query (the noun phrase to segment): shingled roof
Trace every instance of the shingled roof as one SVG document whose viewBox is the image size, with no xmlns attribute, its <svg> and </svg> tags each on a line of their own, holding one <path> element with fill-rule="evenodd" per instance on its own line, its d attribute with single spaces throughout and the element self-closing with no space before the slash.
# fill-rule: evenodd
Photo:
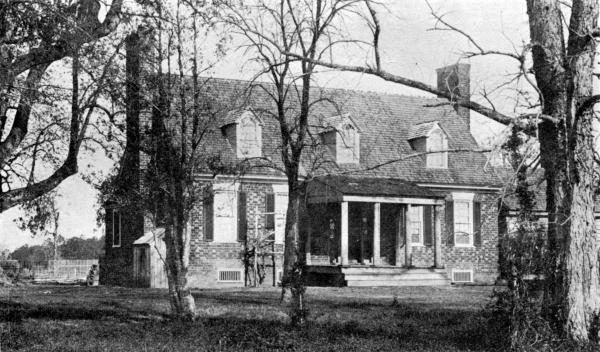
<svg viewBox="0 0 600 352">
<path fill-rule="evenodd" d="M 360 130 L 360 164 L 337 164 L 326 146 L 316 146 L 306 149 L 302 169 L 312 176 L 343 174 L 354 177 L 393 178 L 410 182 L 434 184 L 484 186 L 501 186 L 502 184 L 492 168 L 487 165 L 487 157 L 483 154 L 466 125 L 451 106 L 443 99 L 398 95 L 339 89 L 311 89 L 311 99 L 322 100 L 314 105 L 309 121 L 315 135 L 321 130 L 326 120 L 336 116 L 348 115 Z M 210 100 L 219 113 L 213 130 L 209 131 L 201 147 L 207 155 L 219 154 L 223 160 L 238 161 L 234 150 L 218 126 L 222 126 L 232 119 L 231 110 L 249 109 L 259 115 L 263 122 L 262 133 L 264 160 L 252 161 L 245 172 L 256 174 L 283 175 L 280 171 L 283 167 L 281 160 L 281 141 L 279 125 L 273 116 L 265 111 L 275 111 L 275 105 L 263 88 L 269 89 L 269 83 L 259 88 L 246 81 L 214 78 L 207 78 L 203 84 L 203 97 Z M 449 150 L 462 150 L 458 152 L 449 152 L 447 169 L 426 168 L 423 158 L 416 156 L 409 143 L 409 135 L 417 125 L 426 126 L 438 122 L 447 135 Z"/>
<path fill-rule="evenodd" d="M 324 196 L 328 195 L 332 197 L 338 194 L 345 195 L 372 196 L 413 197 L 428 198 L 439 198 L 440 196 L 425 188 L 404 180 L 384 178 L 367 178 L 334 175 L 326 176 L 316 177 L 307 182 L 307 194 Z"/>
</svg>

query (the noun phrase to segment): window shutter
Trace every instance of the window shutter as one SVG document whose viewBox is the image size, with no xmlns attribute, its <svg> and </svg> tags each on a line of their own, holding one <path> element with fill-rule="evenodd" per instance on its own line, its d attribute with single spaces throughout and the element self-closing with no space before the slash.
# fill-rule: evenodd
<svg viewBox="0 0 600 352">
<path fill-rule="evenodd" d="M 106 208 L 106 217 L 105 221 L 106 225 L 105 231 L 106 229 L 106 242 L 108 246 L 112 247 L 113 231 L 113 209 L 111 208 Z"/>
<path fill-rule="evenodd" d="M 113 209 L 113 246 L 121 246 L 121 215 L 120 211 L 114 211 Z"/>
<path fill-rule="evenodd" d="M 247 196 L 246 192 L 239 192 L 238 197 L 238 207 L 237 209 L 238 223 L 237 240 L 241 242 L 245 242 L 247 234 Z"/>
<path fill-rule="evenodd" d="M 447 245 L 450 246 L 454 246 L 454 218 L 453 201 L 446 201 L 445 208 L 446 227 L 447 237 Z"/>
<path fill-rule="evenodd" d="M 266 195 L 265 193 L 265 212 L 270 214 L 266 214 L 265 223 L 265 228 L 271 230 L 275 229 L 275 194 L 271 193 L 267 193 Z"/>
<path fill-rule="evenodd" d="M 214 214 L 213 207 L 213 201 L 212 197 L 207 197 L 204 201 L 203 207 L 204 227 L 204 241 L 214 241 L 214 233 L 213 218 Z"/>
<path fill-rule="evenodd" d="M 432 246 L 433 244 L 433 220 L 432 207 L 431 205 L 427 205 L 423 207 L 424 234 L 424 245 L 427 246 Z"/>
<path fill-rule="evenodd" d="M 473 205 L 473 230 L 474 234 L 473 242 L 474 246 L 479 247 L 482 245 L 481 226 L 481 203 L 479 202 L 474 202 Z"/>
</svg>

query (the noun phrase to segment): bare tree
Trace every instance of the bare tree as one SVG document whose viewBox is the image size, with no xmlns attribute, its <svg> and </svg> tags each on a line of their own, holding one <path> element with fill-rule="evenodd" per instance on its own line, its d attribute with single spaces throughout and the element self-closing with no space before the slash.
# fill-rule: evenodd
<svg viewBox="0 0 600 352">
<path fill-rule="evenodd" d="M 151 123 L 148 142 L 138 141 L 137 145 L 125 154 L 137 154 L 141 151 L 148 154 L 149 162 L 143 169 L 141 186 L 132 196 L 138 196 L 144 210 L 149 213 L 155 227 L 165 228 L 163 240 L 166 244 L 166 255 L 164 261 L 167 273 L 171 310 L 174 318 L 188 320 L 196 318 L 195 302 L 188 285 L 187 276 L 190 258 L 191 212 L 194 207 L 205 195 L 205 190 L 196 183 L 195 176 L 206 162 L 202 147 L 204 138 L 215 118 L 215 107 L 202 95 L 204 80 L 199 76 L 206 68 L 199 50 L 205 32 L 213 23 L 214 10 L 211 4 L 194 4 L 179 0 L 173 3 L 157 1 L 146 9 L 151 14 L 147 36 L 151 37 L 150 43 L 146 45 L 148 60 L 143 75 L 148 81 L 143 83 L 146 88 L 128 94 L 136 93 L 138 102 L 151 106 Z M 132 137 L 139 138 L 140 131 L 128 133 L 128 146 Z M 137 105 L 128 107 L 138 111 L 144 106 Z M 216 160 L 210 160 L 217 169 L 221 164 Z M 138 172 L 139 165 L 129 172 Z M 138 66 L 136 74 L 141 74 Z"/>
<path fill-rule="evenodd" d="M 60 184 L 66 178 L 76 173 L 78 168 L 77 159 L 89 119 L 96 104 L 97 94 L 88 95 L 87 105 L 81 106 L 82 98 L 77 86 L 73 86 L 73 101 L 70 121 L 67 125 L 68 137 L 67 157 L 59 165 L 52 174 L 41 180 L 25 184 L 16 183 L 9 180 L 14 170 L 11 164 L 17 161 L 19 156 L 27 155 L 22 149 L 33 149 L 42 142 L 27 143 L 32 127 L 35 108 L 40 99 L 40 88 L 51 65 L 68 57 L 73 57 L 73 73 L 79 75 L 80 62 L 79 57 L 88 46 L 115 31 L 121 19 L 122 0 L 113 0 L 103 21 L 99 21 L 101 6 L 97 0 L 82 0 L 69 5 L 59 2 L 51 3 L 43 1 L 24 2 L 10 0 L 0 4 L 0 14 L 3 19 L 0 28 L 0 129 L 2 136 L 0 142 L 0 167 L 3 171 L 2 176 L 3 183 L 0 192 L 0 212 L 49 192 Z M 48 143 L 47 137 L 42 143 Z M 16 188 L 11 185 L 18 184 Z"/>
<path fill-rule="evenodd" d="M 234 3 L 229 5 L 224 18 L 226 23 L 248 43 L 243 46 L 251 56 L 250 62 L 259 66 L 253 85 L 254 89 L 262 89 L 273 103 L 274 109 L 267 109 L 261 112 L 277 121 L 281 138 L 281 157 L 288 183 L 288 203 L 285 228 L 282 298 L 291 292 L 291 316 L 293 325 L 303 325 L 306 321 L 306 304 L 304 296 L 303 267 L 299 246 L 299 226 L 302 195 L 300 176 L 300 164 L 307 146 L 312 144 L 309 128 L 309 119 L 316 105 L 327 99 L 313 96 L 313 76 L 315 72 L 316 64 L 333 44 L 332 39 L 339 30 L 336 26 L 339 13 L 352 9 L 359 1 L 340 0 L 336 1 L 297 1 L 281 0 L 276 2 L 266 1 L 257 1 L 249 5 Z M 270 84 L 263 84 L 255 79 L 260 78 L 267 79 Z M 299 52 L 298 56 L 289 55 Z"/>
<path fill-rule="evenodd" d="M 466 56 L 500 55 L 514 58 L 524 78 L 528 80 L 538 94 L 537 112 L 517 116 L 502 113 L 493 106 L 487 106 L 451 92 L 442 91 L 422 82 L 388 72 L 382 66 L 379 48 L 379 37 L 382 29 L 379 22 L 376 1 L 364 0 L 364 12 L 373 36 L 372 46 L 375 62 L 357 66 L 345 65 L 335 58 L 329 61 L 313 59 L 301 52 L 285 51 L 288 56 L 333 69 L 371 74 L 383 79 L 444 97 L 453 105 L 468 108 L 503 124 L 517 126 L 531 135 L 539 136 L 541 165 L 545 171 L 547 208 L 549 215 L 548 235 L 550 250 L 555 256 L 555 267 L 549 268 L 546 292 L 550 314 L 569 338 L 586 342 L 594 333 L 594 323 L 600 316 L 600 268 L 598 256 L 598 244 L 594 230 L 594 198 L 598 190 L 598 166 L 592 134 L 592 123 L 595 118 L 592 109 L 600 97 L 592 92 L 593 66 L 596 48 L 595 38 L 600 34 L 598 27 L 598 3 L 593 0 L 575 0 L 567 4 L 557 0 L 527 0 L 531 43 L 524 46 L 520 54 L 486 49 L 466 33 L 434 13 L 434 17 L 444 29 L 451 30 L 467 38 L 477 50 Z M 528 57 L 532 57 L 533 67 L 527 67 Z"/>
</svg>

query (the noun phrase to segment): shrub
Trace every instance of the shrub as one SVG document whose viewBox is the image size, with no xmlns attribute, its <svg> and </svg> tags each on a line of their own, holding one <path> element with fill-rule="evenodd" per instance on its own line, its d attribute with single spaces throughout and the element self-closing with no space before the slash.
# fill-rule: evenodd
<svg viewBox="0 0 600 352">
<path fill-rule="evenodd" d="M 553 256 L 548 252 L 545 228 L 536 222 L 521 220 L 515 232 L 509 235 L 504 235 L 500 240 L 500 270 L 502 275 L 507 281 L 507 289 L 495 290 L 489 307 L 491 314 L 489 321 L 491 331 L 496 331 L 508 339 L 511 351 L 597 351 L 597 345 L 577 345 L 562 338 L 555 328 L 545 311 L 544 293 L 545 271 L 552 267 Z"/>
<path fill-rule="evenodd" d="M 21 267 L 20 266 L 19 262 L 16 260 L 0 260 L 0 267 L 3 271 L 6 276 L 13 278 L 18 276 L 18 273 Z"/>
<path fill-rule="evenodd" d="M 19 280 L 32 280 L 33 278 L 33 272 L 31 269 L 27 268 L 22 268 L 19 273 L 18 278 L 19 276 Z"/>
</svg>

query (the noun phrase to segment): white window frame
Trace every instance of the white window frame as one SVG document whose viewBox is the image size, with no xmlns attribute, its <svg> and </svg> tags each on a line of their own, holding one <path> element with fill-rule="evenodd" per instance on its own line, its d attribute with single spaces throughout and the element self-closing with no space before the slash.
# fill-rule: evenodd
<svg viewBox="0 0 600 352">
<path fill-rule="evenodd" d="M 337 162 L 350 164 L 354 163 L 355 164 L 360 162 L 360 134 L 357 127 L 353 124 L 349 122 L 345 122 L 339 125 L 338 124 L 336 139 L 336 149 L 337 147 L 336 156 Z"/>
<path fill-rule="evenodd" d="M 223 181 L 225 182 L 217 182 L 213 183 L 213 239 L 212 243 L 239 243 L 237 231 L 238 230 L 237 197 L 239 190 L 239 183 L 235 182 Z"/>
<path fill-rule="evenodd" d="M 236 127 L 237 145 L 237 156 L 240 158 L 245 158 L 262 157 L 262 128 L 260 123 L 257 119 L 253 117 L 252 113 L 248 112 L 239 119 Z M 250 125 L 254 126 L 253 139 L 242 139 L 242 134 L 243 126 L 248 126 Z"/>
<path fill-rule="evenodd" d="M 428 134 L 426 142 L 426 152 L 429 154 L 426 154 L 426 167 L 434 169 L 448 169 L 448 139 L 445 132 L 437 124 Z M 439 135 L 441 139 L 439 147 L 432 148 L 433 135 Z M 432 165 L 432 156 L 441 156 L 441 165 Z M 439 148 L 440 152 L 436 152 Z"/>
<path fill-rule="evenodd" d="M 473 203 L 474 193 L 452 193 L 453 203 L 454 239 L 454 247 L 474 247 L 474 230 L 473 207 Z M 469 235 L 469 243 L 457 243 L 456 239 L 457 219 L 457 214 L 458 208 L 457 204 L 461 203 L 467 204 L 468 208 L 467 212 L 468 216 L 468 232 L 462 231 Z"/>
<path fill-rule="evenodd" d="M 285 235 L 285 223 L 287 211 L 288 203 L 288 184 L 272 184 L 272 191 L 275 195 L 275 244 L 283 244 Z"/>
<path fill-rule="evenodd" d="M 410 214 L 410 219 L 409 230 L 410 228 L 409 238 L 412 246 L 423 246 L 424 240 L 424 223 L 423 219 L 424 215 L 423 206 L 411 206 L 410 209 L 414 212 Z M 413 242 L 412 240 L 414 232 L 414 226 L 415 222 L 419 224 L 419 242 Z M 417 214 L 417 220 L 414 219 L 415 211 Z"/>
<path fill-rule="evenodd" d="M 122 237 L 122 232 L 121 234 L 122 226 L 121 227 L 122 223 L 121 217 L 122 219 L 121 213 L 117 210 L 112 209 L 112 215 L 111 213 L 112 219 L 112 247 L 115 248 L 121 247 Z M 118 216 L 118 222 L 119 238 L 118 236 L 119 241 L 117 245 L 115 242 L 115 231 L 116 227 L 115 214 L 119 215 Z"/>
</svg>

